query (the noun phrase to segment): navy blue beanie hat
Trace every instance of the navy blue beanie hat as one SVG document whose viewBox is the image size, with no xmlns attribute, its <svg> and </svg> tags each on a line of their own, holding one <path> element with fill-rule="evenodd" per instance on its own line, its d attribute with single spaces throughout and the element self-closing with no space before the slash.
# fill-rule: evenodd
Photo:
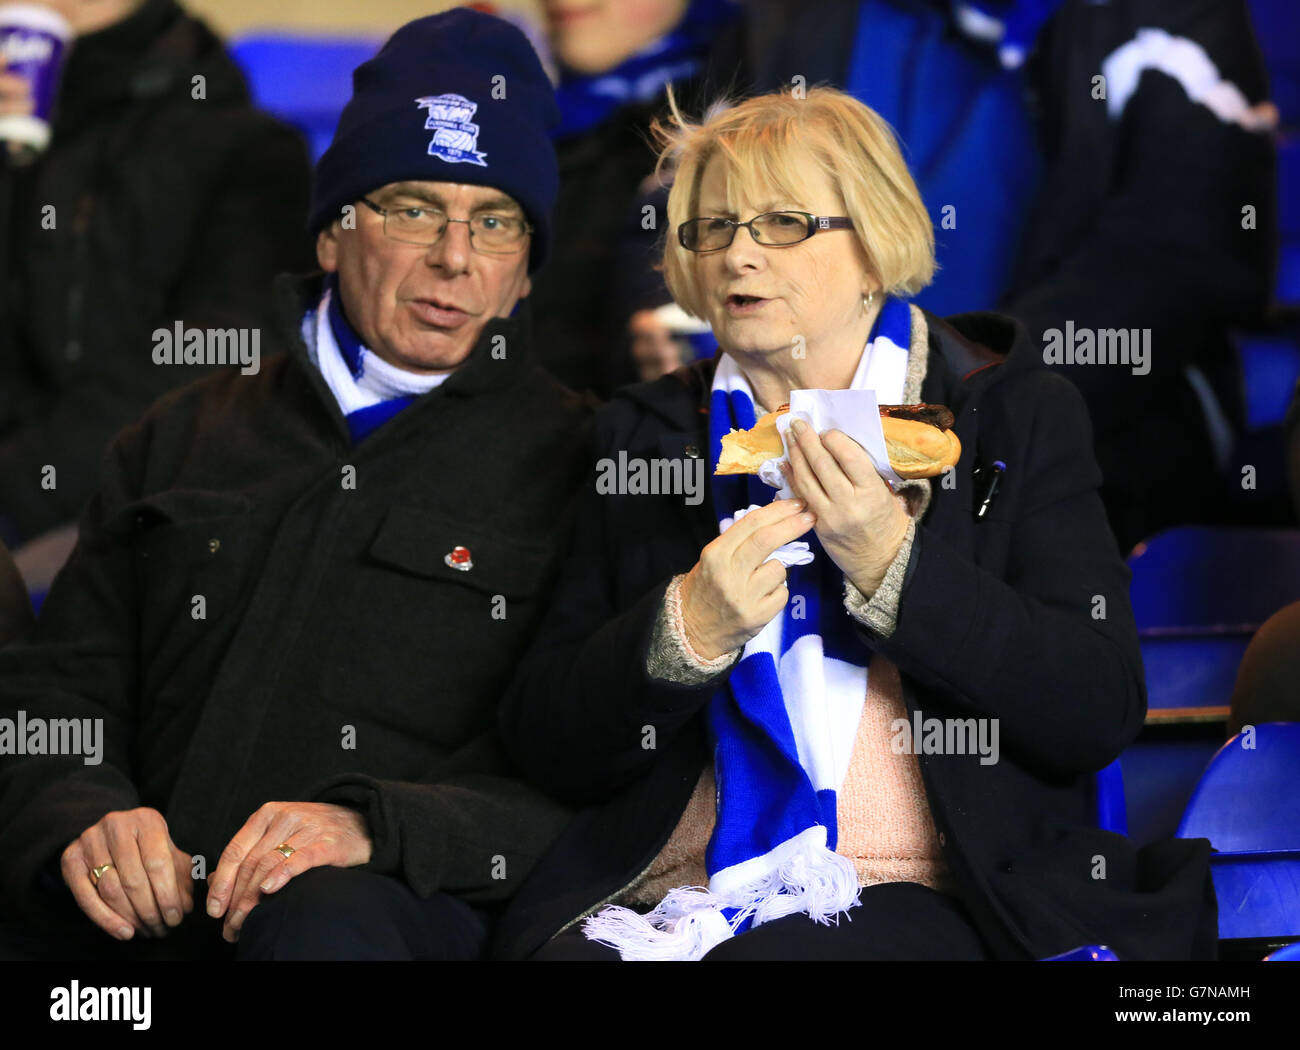
<svg viewBox="0 0 1300 1050">
<path fill-rule="evenodd" d="M 535 272 L 548 254 L 551 232 L 551 212 L 558 189 L 558 165 L 548 131 L 560 120 L 553 89 L 530 42 L 519 29 L 505 21 L 464 7 L 410 22 L 395 32 L 376 56 L 353 71 L 353 95 L 342 114 L 332 142 L 316 166 L 309 224 L 315 233 L 340 216 L 343 207 L 389 183 L 409 180 L 476 184 L 499 189 L 520 203 L 533 229 L 528 269 Z"/>
</svg>

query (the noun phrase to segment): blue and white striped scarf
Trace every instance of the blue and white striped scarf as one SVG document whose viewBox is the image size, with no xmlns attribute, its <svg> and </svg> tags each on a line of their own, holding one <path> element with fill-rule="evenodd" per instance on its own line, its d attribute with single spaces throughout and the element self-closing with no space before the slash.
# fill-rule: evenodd
<svg viewBox="0 0 1300 1050">
<path fill-rule="evenodd" d="M 440 385 L 450 374 L 427 374 L 410 372 L 388 363 L 364 345 L 342 311 L 337 279 L 331 276 L 319 304 L 303 319 L 303 336 L 309 351 L 344 415 L 355 445 L 424 394 Z"/>
<path fill-rule="evenodd" d="M 623 959 L 699 959 L 715 945 L 753 926 L 799 912 L 827 924 L 857 904 L 858 882 L 853 862 L 834 853 L 837 839 L 836 795 L 848 768 L 866 692 L 870 650 L 863 645 L 843 604 L 844 576 L 811 533 L 804 537 L 813 552 L 812 562 L 788 567 L 789 599 L 783 611 L 746 645 L 742 656 L 706 710 L 718 791 L 716 824 L 706 853 L 709 888 L 687 887 L 673 890 L 645 916 L 614 906 L 587 920 L 586 936 L 619 949 Z M 886 298 L 850 387 L 877 390 L 881 404 L 902 400 L 912 324 L 910 307 L 901 300 Z M 722 437 L 733 428 L 752 428 L 757 418 L 751 387 L 732 357 L 723 354 L 715 372 L 710 405 L 711 462 L 717 467 Z M 713 476 L 713 497 L 721 533 L 742 511 L 771 501 L 775 491 L 751 475 Z"/>
<path fill-rule="evenodd" d="M 1031 52 L 1043 27 L 1063 4 L 1065 0 L 952 0 L 953 17 L 959 30 L 970 38 L 996 47 L 999 60 L 1006 70 L 1020 67 Z M 1108 0 L 1092 0 L 1093 3 L 1104 3 Z"/>
</svg>

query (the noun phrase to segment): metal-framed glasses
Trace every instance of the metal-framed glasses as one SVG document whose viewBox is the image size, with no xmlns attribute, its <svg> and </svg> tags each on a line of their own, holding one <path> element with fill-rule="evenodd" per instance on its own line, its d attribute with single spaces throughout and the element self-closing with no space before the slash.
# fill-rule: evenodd
<svg viewBox="0 0 1300 1050">
<path fill-rule="evenodd" d="M 426 247 L 436 244 L 442 237 L 451 222 L 463 223 L 468 226 L 472 248 L 478 251 L 495 254 L 510 254 L 519 250 L 533 230 L 532 226 L 520 217 L 492 212 L 477 213 L 469 219 L 452 219 L 439 209 L 423 205 L 412 205 L 395 208 L 385 208 L 362 196 L 359 201 L 383 218 L 385 236 L 398 242 Z"/>
<path fill-rule="evenodd" d="M 700 217 L 683 222 L 678 228 L 678 239 L 683 248 L 693 252 L 708 252 L 720 250 L 730 246 L 739 227 L 746 227 L 757 244 L 772 246 L 787 246 L 801 242 L 822 231 L 854 228 L 852 220 L 846 217 L 820 216 L 798 211 L 781 211 L 761 214 L 746 222 L 718 217 Z"/>
</svg>

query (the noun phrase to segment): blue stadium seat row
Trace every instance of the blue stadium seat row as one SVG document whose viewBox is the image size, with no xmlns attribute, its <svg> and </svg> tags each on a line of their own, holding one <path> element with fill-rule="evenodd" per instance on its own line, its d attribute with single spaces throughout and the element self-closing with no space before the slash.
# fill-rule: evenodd
<svg viewBox="0 0 1300 1050">
<path fill-rule="evenodd" d="M 313 163 L 319 158 L 331 141 L 340 113 L 351 95 L 353 69 L 374 55 L 382 44 L 381 39 L 342 37 L 312 37 L 287 34 L 260 34 L 241 37 L 230 44 L 231 53 L 246 74 L 252 94 L 258 105 L 299 129 L 308 142 Z"/>
</svg>

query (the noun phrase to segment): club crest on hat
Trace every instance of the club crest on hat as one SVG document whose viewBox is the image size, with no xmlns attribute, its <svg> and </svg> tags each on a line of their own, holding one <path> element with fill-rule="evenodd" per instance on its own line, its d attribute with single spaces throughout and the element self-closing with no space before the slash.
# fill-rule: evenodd
<svg viewBox="0 0 1300 1050">
<path fill-rule="evenodd" d="M 450 163 L 470 163 L 486 167 L 486 153 L 476 150 L 480 127 L 471 120 L 479 106 L 464 96 L 452 93 L 415 99 L 418 107 L 430 111 L 424 127 L 435 132 L 427 152 Z"/>
</svg>

